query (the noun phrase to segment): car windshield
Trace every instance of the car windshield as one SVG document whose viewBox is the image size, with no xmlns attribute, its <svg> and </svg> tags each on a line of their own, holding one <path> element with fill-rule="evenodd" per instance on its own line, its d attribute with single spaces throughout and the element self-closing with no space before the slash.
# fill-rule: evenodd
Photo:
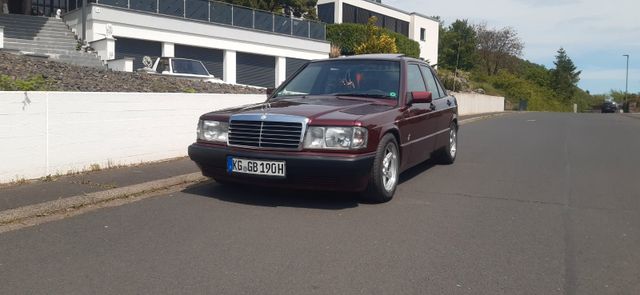
<svg viewBox="0 0 640 295">
<path fill-rule="evenodd" d="M 202 75 L 207 76 L 209 75 L 208 71 L 204 67 L 201 62 L 195 60 L 179 59 L 172 59 L 172 65 L 173 73 L 185 74 Z"/>
<path fill-rule="evenodd" d="M 337 59 L 325 61 L 310 63 L 283 87 L 274 97 L 322 95 L 347 96 L 357 96 L 397 100 L 399 92 L 400 78 L 400 66 L 398 61 L 372 60 L 346 60 Z"/>
</svg>

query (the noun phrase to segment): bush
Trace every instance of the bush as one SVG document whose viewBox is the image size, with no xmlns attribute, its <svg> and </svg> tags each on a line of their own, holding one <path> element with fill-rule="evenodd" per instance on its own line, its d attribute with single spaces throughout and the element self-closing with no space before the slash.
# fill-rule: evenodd
<svg viewBox="0 0 640 295">
<path fill-rule="evenodd" d="M 398 53 L 397 47 L 395 43 L 395 39 L 388 34 L 384 32 L 380 28 L 375 25 L 377 18 L 374 16 L 369 19 L 369 22 L 366 26 L 366 34 L 363 42 L 356 46 L 355 51 L 356 54 L 390 53 Z"/>
<path fill-rule="evenodd" d="M 49 85 L 42 75 L 37 75 L 27 79 L 15 79 L 11 77 L 6 75 L 0 74 L 0 91 L 42 91 L 49 90 Z"/>
<path fill-rule="evenodd" d="M 446 90 L 454 90 L 454 80 L 455 82 L 455 89 L 457 92 L 474 90 L 476 89 L 471 89 L 469 82 L 470 73 L 462 70 L 458 70 L 457 75 L 452 71 L 442 68 L 437 69 L 438 75 Z"/>
<path fill-rule="evenodd" d="M 516 106 L 520 100 L 528 100 L 528 111 L 547 111 L 566 112 L 571 110 L 571 106 L 563 103 L 556 98 L 555 92 L 549 88 L 543 87 L 529 80 L 524 79 L 505 71 L 500 71 L 498 75 L 486 77 L 491 84 L 496 88 L 504 92 L 505 98 Z"/>
<path fill-rule="evenodd" d="M 358 46 L 366 41 L 367 30 L 366 25 L 358 24 L 345 23 L 343 24 L 331 24 L 327 25 L 327 38 L 332 44 L 341 47 L 341 55 L 354 55 Z M 419 58 L 420 50 L 419 43 L 401 34 L 390 31 L 386 29 L 380 29 L 382 33 L 386 34 L 395 39 L 395 41 L 398 52 L 410 57 Z"/>
</svg>

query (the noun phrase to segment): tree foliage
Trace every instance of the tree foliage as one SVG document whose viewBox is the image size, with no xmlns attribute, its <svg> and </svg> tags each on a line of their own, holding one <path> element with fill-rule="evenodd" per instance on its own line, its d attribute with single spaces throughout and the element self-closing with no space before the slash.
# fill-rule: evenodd
<svg viewBox="0 0 640 295">
<path fill-rule="evenodd" d="M 316 10 L 317 0 L 221 0 L 231 4 L 244 6 L 253 8 L 287 15 L 291 14 L 297 18 L 317 19 L 317 15 Z"/>
<path fill-rule="evenodd" d="M 563 48 L 561 48 L 557 51 L 556 60 L 554 61 L 555 69 L 551 70 L 551 86 L 562 100 L 566 102 L 570 101 L 578 89 L 577 85 L 581 71 L 578 71 L 572 60 L 568 56 Z"/>
<path fill-rule="evenodd" d="M 341 24 L 327 24 L 327 40 L 331 42 L 335 46 L 339 47 L 342 55 L 351 55 L 356 54 L 355 51 L 356 47 L 364 42 L 367 32 L 366 25 L 347 23 Z M 406 37 L 406 36 L 384 29 L 380 29 L 381 32 L 390 36 L 395 39 L 395 43 L 397 48 L 397 52 L 415 58 L 419 58 L 420 50 L 419 43 Z"/>
<path fill-rule="evenodd" d="M 486 94 L 504 96 L 509 105 L 517 106 L 519 102 L 524 100 L 528 102 L 528 110 L 539 111 L 571 111 L 574 103 L 578 105 L 578 111 L 588 111 L 598 108 L 602 101 L 602 97 L 597 97 L 577 87 L 580 73 L 562 47 L 558 52 L 554 69 L 549 70 L 544 66 L 520 58 L 524 45 L 513 28 L 507 27 L 499 29 L 488 28 L 486 24 L 472 25 L 465 20 L 457 20 L 447 27 L 440 18 L 434 18 L 440 22 L 439 59 L 439 75 L 447 89 L 452 89 L 455 80 L 456 89 L 478 91 Z M 458 53 L 460 54 L 458 62 L 458 72 L 454 73 Z M 617 100 L 621 100 L 619 93 L 611 93 Z"/>
<path fill-rule="evenodd" d="M 524 47 L 524 43 L 519 38 L 516 31 L 513 28 L 507 27 L 500 29 L 489 29 L 486 24 L 481 24 L 476 26 L 477 44 L 478 53 L 480 57 L 485 70 L 488 75 L 496 75 L 499 71 L 505 65 L 505 61 L 510 57 L 519 57 L 522 53 Z"/>
<path fill-rule="evenodd" d="M 466 20 L 457 20 L 445 28 L 441 22 L 438 55 L 438 62 L 439 66 L 448 69 L 459 69 L 468 71 L 475 67 L 477 60 L 477 46 L 476 33 L 474 27 Z"/>
<path fill-rule="evenodd" d="M 354 50 L 356 54 L 389 53 L 397 53 L 398 51 L 395 41 L 395 39 L 388 34 L 384 33 L 380 27 L 376 26 L 377 17 L 373 16 L 368 20 L 368 24 L 366 26 L 366 32 L 365 37 L 363 42 L 356 46 L 355 50 Z"/>
</svg>

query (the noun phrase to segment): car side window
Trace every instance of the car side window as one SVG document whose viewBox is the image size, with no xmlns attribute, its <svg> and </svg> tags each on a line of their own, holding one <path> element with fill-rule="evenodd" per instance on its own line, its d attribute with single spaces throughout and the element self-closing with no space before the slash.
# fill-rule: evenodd
<svg viewBox="0 0 640 295">
<path fill-rule="evenodd" d="M 432 70 L 432 72 L 435 78 L 436 83 L 440 92 L 442 96 L 443 97 L 449 96 L 448 95 L 440 80 L 439 78 L 438 80 L 437 72 L 434 70 Z"/>
<path fill-rule="evenodd" d="M 441 90 L 437 85 L 437 83 L 429 67 L 421 65 L 423 75 L 424 75 L 425 80 L 427 83 L 427 91 L 433 92 L 432 93 L 432 95 L 433 99 L 437 99 L 443 97 L 443 93 L 442 95 Z"/>
<path fill-rule="evenodd" d="M 427 91 L 421 72 L 417 64 L 409 64 L 407 72 L 407 92 L 423 92 Z"/>
</svg>

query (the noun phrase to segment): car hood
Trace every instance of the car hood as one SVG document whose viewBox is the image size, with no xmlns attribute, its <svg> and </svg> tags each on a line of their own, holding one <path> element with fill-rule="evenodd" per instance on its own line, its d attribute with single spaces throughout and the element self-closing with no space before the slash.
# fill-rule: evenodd
<svg viewBox="0 0 640 295">
<path fill-rule="evenodd" d="M 317 121 L 358 121 L 361 117 L 387 111 L 396 107 L 396 101 L 377 99 L 332 97 L 298 97 L 294 98 L 278 99 L 267 102 L 240 107 L 209 113 L 204 117 L 216 117 L 220 115 L 251 114 L 274 114 L 300 116 L 310 119 L 310 122 Z"/>
</svg>

